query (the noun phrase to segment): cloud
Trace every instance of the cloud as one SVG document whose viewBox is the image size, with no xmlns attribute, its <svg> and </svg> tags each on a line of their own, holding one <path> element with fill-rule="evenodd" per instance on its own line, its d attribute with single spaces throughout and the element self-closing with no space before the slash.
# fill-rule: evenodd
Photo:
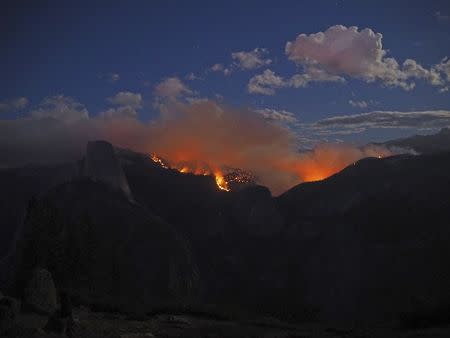
<svg viewBox="0 0 450 338">
<path fill-rule="evenodd" d="M 204 79 L 200 76 L 199 76 L 192 72 L 191 72 L 185 76 L 185 79 L 191 81 L 196 80 L 200 80 Z"/>
<path fill-rule="evenodd" d="M 256 112 L 263 116 L 266 120 L 270 121 L 279 122 L 287 124 L 294 124 L 298 122 L 298 121 L 294 113 L 283 110 L 278 110 L 266 108 L 263 109 L 257 110 L 256 111 Z"/>
<path fill-rule="evenodd" d="M 250 70 L 254 69 L 271 64 L 273 60 L 264 58 L 267 53 L 268 55 L 268 50 L 264 48 L 255 48 L 254 50 L 247 52 L 243 51 L 235 52 L 231 54 L 233 60 L 234 60 L 237 67 L 243 70 Z"/>
<path fill-rule="evenodd" d="M 168 77 L 161 82 L 155 86 L 154 92 L 156 96 L 160 98 L 164 98 L 173 100 L 178 98 L 184 95 L 189 95 L 193 94 L 192 90 L 183 83 L 179 78 L 175 77 Z"/>
<path fill-rule="evenodd" d="M 30 112 L 31 117 L 35 119 L 54 119 L 68 123 L 72 123 L 80 120 L 84 120 L 89 118 L 89 113 L 85 107 L 85 106 L 71 98 L 63 95 L 58 95 L 54 96 L 48 97 L 42 101 L 36 109 Z"/>
<path fill-rule="evenodd" d="M 211 69 L 210 67 L 211 71 L 217 72 L 218 71 L 223 71 L 224 67 L 224 65 L 220 63 L 218 63 L 214 64 L 212 67 L 211 65 Z"/>
<path fill-rule="evenodd" d="M 403 64 L 402 70 L 407 78 L 412 78 L 423 79 L 432 85 L 439 86 L 444 85 L 445 81 L 441 77 L 440 73 L 438 71 L 438 65 L 436 65 L 429 70 L 425 69 L 414 60 L 410 59 L 406 59 Z"/>
<path fill-rule="evenodd" d="M 268 50 L 264 48 L 255 48 L 254 50 L 248 51 L 243 51 L 233 52 L 231 55 L 233 62 L 227 66 L 222 63 L 217 63 L 211 66 L 206 72 L 220 72 L 227 76 L 234 72 L 234 71 L 238 69 L 243 70 L 251 70 L 255 69 L 271 64 L 272 60 L 264 57 L 268 54 Z"/>
<path fill-rule="evenodd" d="M 297 88 L 302 87 L 307 87 L 312 82 L 337 82 L 344 83 L 345 79 L 337 75 L 332 75 L 321 69 L 314 67 L 308 67 L 307 71 L 302 74 L 294 74 L 291 78 L 287 79 L 277 75 L 270 69 L 265 70 L 262 74 L 256 75 L 251 78 L 247 86 L 248 92 L 254 94 L 271 95 L 275 94 L 275 90 L 280 88 L 289 87 Z"/>
<path fill-rule="evenodd" d="M 363 100 L 361 101 L 357 101 L 349 100 L 348 102 L 351 106 L 361 108 L 366 108 L 368 107 L 368 103 L 367 102 Z"/>
<path fill-rule="evenodd" d="M 27 106 L 29 102 L 27 98 L 25 97 L 17 97 L 19 98 L 15 98 L 8 100 L 7 100 L 0 102 L 0 113 L 7 112 L 11 112 L 23 109 Z"/>
<path fill-rule="evenodd" d="M 328 73 L 324 70 L 319 68 L 313 67 L 308 67 L 303 74 L 297 74 L 292 76 L 288 82 L 288 86 L 296 88 L 302 87 L 306 87 L 312 82 L 337 82 L 344 83 L 345 79 L 342 77 L 337 75 L 333 75 Z"/>
<path fill-rule="evenodd" d="M 309 35 L 299 34 L 295 40 L 286 43 L 285 52 L 289 59 L 305 68 L 307 73 L 311 66 L 330 74 L 360 79 L 367 82 L 379 81 L 387 87 L 399 87 L 405 90 L 411 90 L 416 86 L 412 79 L 422 79 L 433 85 L 444 85 L 437 68 L 433 67 L 427 70 L 414 60 L 408 59 L 401 65 L 393 57 L 385 57 L 389 53 L 382 47 L 382 34 L 376 33 L 371 28 L 366 28 L 360 31 L 355 26 L 347 27 L 340 25 L 330 26 L 325 32 L 314 33 Z"/>
<path fill-rule="evenodd" d="M 120 80 L 120 75 L 117 73 L 108 73 L 101 76 L 101 78 L 105 79 L 110 83 L 115 83 Z"/>
<path fill-rule="evenodd" d="M 436 129 L 450 126 L 450 111 L 444 110 L 434 110 L 430 111 L 417 111 L 409 112 L 387 111 L 376 111 L 358 114 L 336 116 L 323 119 L 305 127 L 328 134 L 343 134 L 356 133 L 375 128 L 403 128 Z"/>
<path fill-rule="evenodd" d="M 267 69 L 261 74 L 255 76 L 250 79 L 247 86 L 249 93 L 256 94 L 271 95 L 275 94 L 275 89 L 286 87 L 288 84 L 282 77 L 278 76 L 271 70 Z"/>
<path fill-rule="evenodd" d="M 120 107 L 111 108 L 105 111 L 100 112 L 98 116 L 105 118 L 109 118 L 130 117 L 137 117 L 138 113 L 135 107 L 129 106 L 118 106 Z"/>
<path fill-rule="evenodd" d="M 450 22 L 450 15 L 442 13 L 443 12 L 437 11 L 434 14 L 434 15 L 438 22 L 442 24 Z"/>
<path fill-rule="evenodd" d="M 142 104 L 142 97 L 140 93 L 134 93 L 127 91 L 123 91 L 125 92 L 119 92 L 114 96 L 106 99 L 112 104 L 118 106 L 127 106 L 135 108 L 140 108 Z"/>
<path fill-rule="evenodd" d="M 224 65 L 220 63 L 217 63 L 212 66 L 211 65 L 210 71 L 215 72 L 221 72 L 226 76 L 230 75 L 232 73 L 232 69 L 230 68 L 225 67 Z"/>
<path fill-rule="evenodd" d="M 446 57 L 442 59 L 440 63 L 435 66 L 436 71 L 442 72 L 446 77 L 447 82 L 450 82 L 450 59 L 447 57 Z"/>
</svg>

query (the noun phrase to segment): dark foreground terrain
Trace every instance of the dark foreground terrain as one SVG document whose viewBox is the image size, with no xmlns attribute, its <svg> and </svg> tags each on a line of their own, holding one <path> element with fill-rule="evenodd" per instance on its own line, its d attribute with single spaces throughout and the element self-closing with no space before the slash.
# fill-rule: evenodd
<svg viewBox="0 0 450 338">
<path fill-rule="evenodd" d="M 61 291 L 81 307 L 73 309 L 78 336 L 115 336 L 136 333 L 167 337 L 175 336 L 238 337 L 295 337 L 299 336 L 384 337 L 448 336 L 450 321 L 450 153 L 441 147 L 421 154 L 362 159 L 323 181 L 301 184 L 274 198 L 266 187 L 249 183 L 230 192 L 219 191 L 212 177 L 183 174 L 160 166 L 147 155 L 114 148 L 109 143 L 98 141 L 88 143 L 85 157 L 78 162 L 47 166 L 32 165 L 21 168 L 0 170 L 1 255 L 0 266 L 0 291 L 11 298 L 0 302 L 0 332 L 10 336 L 45 336 L 43 328 L 50 315 L 62 310 Z M 401 140 L 401 146 L 411 148 L 418 142 L 430 143 L 430 137 Z M 442 145 L 446 136 L 450 145 L 450 133 L 444 131 L 437 135 Z M 357 327 L 374 328 L 360 331 Z M 158 316 L 154 313 L 175 314 Z"/>
<path fill-rule="evenodd" d="M 74 311 L 75 322 L 74 337 L 98 338 L 102 337 L 113 338 L 177 337 L 202 338 L 289 338 L 326 337 L 345 338 L 391 338 L 450 337 L 450 328 L 428 328 L 416 329 L 394 328 L 384 325 L 363 328 L 340 324 L 306 323 L 296 325 L 283 323 L 273 319 L 264 319 L 249 321 L 243 321 L 216 319 L 201 316 L 161 314 L 137 319 L 130 318 L 124 315 L 105 313 L 93 313 L 84 308 Z M 10 333 L 10 337 L 19 337 L 41 338 L 59 337 L 54 333 L 45 332 L 42 328 L 46 324 L 47 317 L 28 313 L 20 316 L 18 325 Z"/>
</svg>

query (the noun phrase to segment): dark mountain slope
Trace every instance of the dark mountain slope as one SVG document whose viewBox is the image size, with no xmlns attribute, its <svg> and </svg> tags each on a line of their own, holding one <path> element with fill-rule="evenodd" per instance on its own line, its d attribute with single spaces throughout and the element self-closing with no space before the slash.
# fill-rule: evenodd
<svg viewBox="0 0 450 338">
<path fill-rule="evenodd" d="M 199 273 L 202 283 L 203 302 L 223 305 L 232 308 L 246 308 L 277 312 L 280 307 L 284 307 L 288 298 L 286 292 L 279 292 L 286 282 L 285 263 L 280 264 L 280 255 L 282 219 L 268 189 L 260 186 L 250 186 L 235 192 L 224 192 L 217 187 L 213 177 L 182 174 L 176 171 L 162 168 L 146 156 L 128 152 L 119 152 L 127 179 L 136 202 L 147 207 L 154 213 L 169 221 L 191 244 L 195 260 L 199 268 Z M 259 302 L 262 297 L 266 297 L 266 305 Z M 268 269 L 278 273 L 268 274 Z"/>
<path fill-rule="evenodd" d="M 307 215 L 320 216 L 342 213 L 349 209 L 354 208 L 365 199 L 372 197 L 397 198 L 405 197 L 405 201 L 412 200 L 418 202 L 423 201 L 433 206 L 440 196 L 445 202 L 445 195 L 448 191 L 450 163 L 450 153 L 421 156 L 405 155 L 395 156 L 382 159 L 374 158 L 363 159 L 349 166 L 340 172 L 322 181 L 301 184 L 280 195 L 278 200 L 283 208 L 284 214 L 291 219 Z"/>
<path fill-rule="evenodd" d="M 330 318 L 393 318 L 417 305 L 435 306 L 450 296 L 450 274 L 447 267 L 450 257 L 450 248 L 448 240 L 450 236 L 450 153 L 421 156 L 399 156 L 382 159 L 364 159 L 323 181 L 299 185 L 279 197 L 278 203 L 287 220 L 287 230 L 297 239 L 300 270 L 305 282 L 305 291 L 310 301 L 321 309 L 324 316 Z"/>
<path fill-rule="evenodd" d="M 27 279 L 32 268 L 36 266 L 46 266 L 53 274 L 58 287 L 68 288 L 87 302 L 105 304 L 126 310 L 147 309 L 164 304 L 184 303 L 196 295 L 198 284 L 197 272 L 187 244 L 174 230 L 171 226 L 145 209 L 129 202 L 123 194 L 104 184 L 94 182 L 87 178 L 80 178 L 58 186 L 51 190 L 39 201 L 34 202 L 29 208 L 24 231 L 24 235 L 19 245 L 17 280 L 14 287 L 20 288 Z"/>
<path fill-rule="evenodd" d="M 14 235 L 22 221 L 25 214 L 25 209 L 28 202 L 33 196 L 38 196 L 50 188 L 68 180 L 77 174 L 78 170 L 76 163 L 69 163 L 60 165 L 44 166 L 29 166 L 21 168 L 5 169 L 0 169 L 0 185 L 1 189 L 0 198 L 0 213 L 1 217 L 0 238 L 0 257 L 3 257 L 8 251 L 13 240 Z"/>
<path fill-rule="evenodd" d="M 416 156 L 406 155 L 380 159 L 363 159 L 324 181 L 300 184 L 274 200 L 266 188 L 252 185 L 236 192 L 224 192 L 218 189 L 212 177 L 189 175 L 162 168 L 145 155 L 119 150 L 117 156 L 134 200 L 131 200 L 109 180 L 77 176 L 64 182 L 44 179 L 53 169 L 39 174 L 31 191 L 41 191 L 38 200 L 30 204 L 21 238 L 16 265 L 20 266 L 17 287 L 24 283 L 30 270 L 36 265 L 45 265 L 54 273 L 57 284 L 77 292 L 88 301 L 119 305 L 121 309 L 194 300 L 203 304 L 213 304 L 221 308 L 271 315 L 287 319 L 303 320 L 316 311 L 324 319 L 390 319 L 408 311 L 416 304 L 437 305 L 450 295 L 448 265 L 450 258 L 450 225 L 450 154 L 445 153 Z M 17 196 L 30 194 L 17 169 L 8 172 L 4 180 L 24 184 Z M 28 247 L 30 238 L 39 245 Z M 26 202 L 22 201 L 21 211 L 26 209 Z"/>
</svg>

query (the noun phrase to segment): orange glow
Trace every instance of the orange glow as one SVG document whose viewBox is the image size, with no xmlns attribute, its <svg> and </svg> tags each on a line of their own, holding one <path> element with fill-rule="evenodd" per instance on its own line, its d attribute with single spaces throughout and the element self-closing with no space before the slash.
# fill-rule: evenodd
<svg viewBox="0 0 450 338">
<path fill-rule="evenodd" d="M 208 169 L 204 167 L 199 167 L 191 168 L 188 166 L 173 165 L 175 166 L 170 166 L 170 168 L 178 171 L 181 173 L 190 173 L 196 175 L 201 175 L 206 176 L 210 175 L 214 176 L 217 187 L 221 190 L 226 191 L 230 191 L 228 184 L 222 172 L 217 170 L 213 173 Z M 154 154 L 152 154 L 151 159 L 162 167 L 168 169 L 169 167 L 163 160 Z"/>
<path fill-rule="evenodd" d="M 219 188 L 220 189 L 226 191 L 230 191 L 230 189 L 228 187 L 228 183 L 225 179 L 221 173 L 215 172 L 217 173 L 214 173 L 216 183 Z"/>
<path fill-rule="evenodd" d="M 313 141 L 300 133 L 295 133 L 289 128 L 268 120 L 252 109 L 236 108 L 210 100 L 195 100 L 191 103 L 168 100 L 161 103 L 160 108 L 161 112 L 160 117 L 148 124 L 142 124 L 135 119 L 108 120 L 108 127 L 99 137 L 106 140 L 113 140 L 118 147 L 132 149 L 141 153 L 154 154 L 153 160 L 161 166 L 192 174 L 215 176 L 219 172 L 227 184 L 227 189 L 234 191 L 248 184 L 260 184 L 269 188 L 274 197 L 303 182 L 325 179 L 361 159 L 367 157 L 384 158 L 393 154 L 387 147 L 373 144 L 361 147 L 356 145 L 341 143 L 321 143 L 308 150 L 298 150 Z M 255 178 L 247 179 L 246 175 L 241 175 L 235 168 L 241 169 L 245 173 L 251 173 Z"/>
<path fill-rule="evenodd" d="M 342 145 L 338 146 L 320 145 L 311 151 L 297 154 L 294 156 L 271 157 L 267 162 L 261 164 L 261 168 L 265 170 L 265 166 L 270 168 L 270 173 L 282 173 L 288 176 L 289 180 L 283 184 L 285 189 L 296 184 L 304 182 L 310 182 L 323 180 L 342 170 L 347 166 L 355 163 L 355 161 L 366 156 L 372 156 L 380 159 L 390 154 L 386 151 L 382 152 L 377 148 L 362 151 L 354 147 Z M 175 162 L 171 159 L 167 161 L 162 159 L 153 153 L 150 158 L 162 167 L 176 170 L 182 173 L 188 173 L 196 175 L 214 176 L 217 187 L 221 190 L 226 191 L 230 191 L 240 184 L 255 183 L 256 178 L 248 171 L 237 169 L 223 169 L 227 166 L 216 167 L 206 163 L 197 162 L 199 158 L 205 158 L 201 152 L 201 148 L 191 147 L 188 152 L 184 147 L 173 152 Z M 263 177 L 270 187 L 272 175 Z M 283 192 L 279 190 L 274 190 L 275 193 Z M 270 188 L 277 187 L 273 184 Z M 275 174 L 275 180 L 279 178 Z"/>
<path fill-rule="evenodd" d="M 151 158 L 154 162 L 159 164 L 162 167 L 168 169 L 168 167 L 161 159 L 156 156 L 157 155 L 152 154 L 151 157 Z"/>
</svg>

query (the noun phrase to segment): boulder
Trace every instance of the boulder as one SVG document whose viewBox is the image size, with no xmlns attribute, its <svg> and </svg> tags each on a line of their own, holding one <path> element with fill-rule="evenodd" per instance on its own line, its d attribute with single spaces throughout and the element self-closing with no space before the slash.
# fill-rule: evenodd
<svg viewBox="0 0 450 338">
<path fill-rule="evenodd" d="M 24 299 L 27 305 L 28 305 L 34 310 L 41 313 L 51 314 L 56 310 L 57 304 L 57 294 L 53 279 L 50 272 L 44 269 L 35 270 L 31 279 L 28 286 L 25 291 L 25 295 Z"/>
<path fill-rule="evenodd" d="M 14 298 L 8 297 L 4 297 L 0 299 L 0 335 L 2 336 L 15 326 L 20 310 L 20 302 Z"/>
</svg>

